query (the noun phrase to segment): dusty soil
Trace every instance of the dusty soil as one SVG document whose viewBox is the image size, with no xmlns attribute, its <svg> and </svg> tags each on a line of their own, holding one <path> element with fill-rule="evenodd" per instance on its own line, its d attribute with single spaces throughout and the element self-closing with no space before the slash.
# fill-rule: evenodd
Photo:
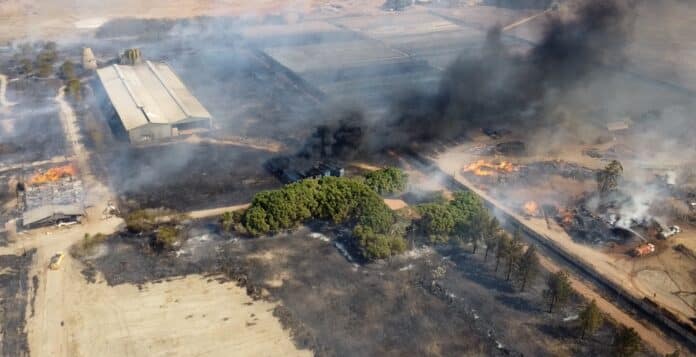
<svg viewBox="0 0 696 357">
<path fill-rule="evenodd" d="M 561 319 L 577 313 L 581 300 L 577 300 L 553 314 L 544 313 L 541 297 L 543 279 L 534 280 L 525 293 L 516 293 L 515 286 L 493 273 L 492 258 L 485 262 L 481 253 L 475 256 L 457 251 L 416 250 L 390 261 L 367 265 L 357 265 L 348 261 L 329 240 L 344 233 L 340 230 L 318 226 L 314 234 L 307 228 L 275 237 L 250 240 L 231 238 L 220 234 L 215 226 L 200 222 L 188 228 L 187 239 L 174 253 L 158 253 L 152 250 L 144 237 L 113 237 L 81 258 L 86 265 L 82 273 L 87 280 L 95 282 L 88 289 L 121 294 L 135 294 L 137 286 L 150 292 L 160 284 L 183 302 L 189 294 L 176 290 L 190 285 L 175 285 L 181 275 L 222 273 L 243 286 L 250 296 L 280 303 L 273 313 L 289 331 L 298 347 L 311 349 L 318 355 L 464 355 L 481 356 L 510 355 L 607 355 L 613 329 L 607 324 L 592 338 L 581 344 L 577 344 L 575 324 Z"/>
<path fill-rule="evenodd" d="M 128 284 L 110 286 L 104 283 L 89 284 L 77 275 L 73 281 L 80 293 L 70 297 L 74 307 L 68 316 L 64 327 L 71 336 L 70 356 L 124 356 L 187 355 L 228 356 L 232 353 L 237 356 L 271 356 L 275 355 L 300 356 L 312 356 L 308 350 L 302 351 L 294 347 L 288 334 L 273 315 L 275 304 L 262 301 L 253 301 L 244 290 L 232 283 L 219 281 L 214 277 L 191 275 L 166 281 L 145 284 L 139 287 Z"/>
</svg>

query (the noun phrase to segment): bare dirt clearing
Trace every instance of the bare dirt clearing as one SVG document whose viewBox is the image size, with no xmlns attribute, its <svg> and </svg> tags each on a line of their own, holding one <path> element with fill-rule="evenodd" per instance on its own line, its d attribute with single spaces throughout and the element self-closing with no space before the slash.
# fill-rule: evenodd
<svg viewBox="0 0 696 357">
<path fill-rule="evenodd" d="M 247 296 L 245 290 L 232 283 L 221 283 L 212 278 L 193 275 L 168 281 L 146 284 L 139 288 L 129 284 L 110 286 L 104 283 L 87 284 L 77 271 L 71 282 L 82 287 L 72 290 L 76 293 L 68 297 L 73 308 L 67 316 L 64 328 L 72 341 L 68 350 L 70 356 L 170 356 L 174 355 L 237 356 L 311 356 L 310 351 L 298 351 L 293 345 L 288 334 L 272 314 L 275 304 L 253 300 Z"/>
</svg>

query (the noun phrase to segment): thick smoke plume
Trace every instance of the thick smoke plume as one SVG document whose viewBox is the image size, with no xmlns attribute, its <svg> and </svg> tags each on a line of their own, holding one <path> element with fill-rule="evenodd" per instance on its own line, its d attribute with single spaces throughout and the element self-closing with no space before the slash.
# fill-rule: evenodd
<svg viewBox="0 0 696 357">
<path fill-rule="evenodd" d="M 503 44 L 504 35 L 499 27 L 489 30 L 483 49 L 478 54 L 464 53 L 444 71 L 438 92 L 431 94 L 413 91 L 395 99 L 386 118 L 369 122 L 357 110 L 343 111 L 336 123 L 320 127 L 308 147 L 333 147 L 340 156 L 356 151 L 364 153 L 447 140 L 461 137 L 469 128 L 515 125 L 532 126 L 559 119 L 551 115 L 566 93 L 590 80 L 601 69 L 620 65 L 625 61 L 624 51 L 629 41 L 635 16 L 633 4 L 620 0 L 589 0 L 582 3 L 572 16 L 557 12 L 549 17 L 542 39 L 525 53 L 514 53 Z M 325 156 L 327 150 L 312 151 Z M 347 131 L 353 135 L 344 136 Z"/>
</svg>

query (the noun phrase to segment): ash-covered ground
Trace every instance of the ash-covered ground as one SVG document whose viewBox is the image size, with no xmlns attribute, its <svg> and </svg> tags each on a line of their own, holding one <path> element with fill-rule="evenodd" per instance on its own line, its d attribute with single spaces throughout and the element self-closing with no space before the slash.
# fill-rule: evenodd
<svg viewBox="0 0 696 357">
<path fill-rule="evenodd" d="M 542 299 L 543 279 L 538 279 L 522 294 L 493 271 L 493 258 L 484 263 L 481 253 L 475 256 L 461 251 L 420 249 L 388 261 L 365 265 L 354 264 L 336 247 L 331 238 L 341 233 L 331 228 L 319 228 L 322 234 L 305 227 L 294 232 L 261 239 L 239 239 L 220 234 L 213 223 L 198 222 L 187 228 L 187 238 L 175 252 L 163 253 L 152 250 L 146 237 L 116 236 L 90 249 L 81 259 L 86 267 L 83 273 L 91 281 L 105 279 L 108 284 L 142 284 L 190 274 L 214 274 L 222 272 L 245 287 L 252 297 L 270 299 L 281 303 L 274 313 L 291 332 L 298 346 L 311 348 L 317 355 L 337 356 L 412 355 L 469 355 L 480 356 L 513 355 L 547 356 L 566 355 L 609 355 L 613 328 L 606 323 L 595 336 L 579 343 L 576 322 L 564 322 L 563 318 L 577 314 L 581 302 L 576 298 L 566 307 L 552 314 L 546 313 Z"/>
<path fill-rule="evenodd" d="M 29 356 L 29 349 L 26 328 L 26 316 L 34 316 L 33 301 L 29 300 L 29 291 L 37 289 L 38 280 L 34 277 L 30 281 L 29 274 L 29 269 L 32 262 L 35 250 L 30 250 L 21 255 L 0 255 L 0 324 L 1 328 L 0 349 L 0 355 L 7 356 Z M 30 309 L 27 314 L 27 307 Z"/>
<path fill-rule="evenodd" d="M 15 105 L 4 108 L 0 113 L 0 136 L 2 140 L 0 144 L 0 165 L 9 165 L 27 162 L 46 160 L 67 154 L 57 105 L 54 100 L 60 86 L 60 81 L 51 79 L 21 78 L 9 82 L 7 86 L 7 100 Z"/>
</svg>

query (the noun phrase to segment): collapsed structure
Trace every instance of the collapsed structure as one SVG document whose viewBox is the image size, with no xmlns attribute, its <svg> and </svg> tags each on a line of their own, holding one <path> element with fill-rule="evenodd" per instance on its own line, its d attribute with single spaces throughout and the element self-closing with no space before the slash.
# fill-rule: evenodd
<svg viewBox="0 0 696 357">
<path fill-rule="evenodd" d="M 131 143 L 146 142 L 208 129 L 212 128 L 212 116 L 190 92 L 181 80 L 167 64 L 140 60 L 139 50 L 136 54 L 132 49 L 133 55 L 122 58 L 121 63 L 96 70 L 104 97 L 102 108 L 108 119 L 113 130 L 118 134 L 125 134 Z"/>
<path fill-rule="evenodd" d="M 21 226 L 29 229 L 48 225 L 61 223 L 80 222 L 85 213 L 83 186 L 81 181 L 75 178 L 75 168 L 71 165 L 52 168 L 44 172 L 36 174 L 29 179 L 26 183 L 22 182 L 17 185 L 17 189 L 19 209 L 22 213 Z"/>
<path fill-rule="evenodd" d="M 303 179 L 319 179 L 323 177 L 343 177 L 345 174 L 345 170 L 342 166 L 335 162 L 316 162 L 296 157 L 283 156 L 270 159 L 264 165 L 267 170 L 282 182 L 287 184 L 299 181 Z"/>
</svg>

